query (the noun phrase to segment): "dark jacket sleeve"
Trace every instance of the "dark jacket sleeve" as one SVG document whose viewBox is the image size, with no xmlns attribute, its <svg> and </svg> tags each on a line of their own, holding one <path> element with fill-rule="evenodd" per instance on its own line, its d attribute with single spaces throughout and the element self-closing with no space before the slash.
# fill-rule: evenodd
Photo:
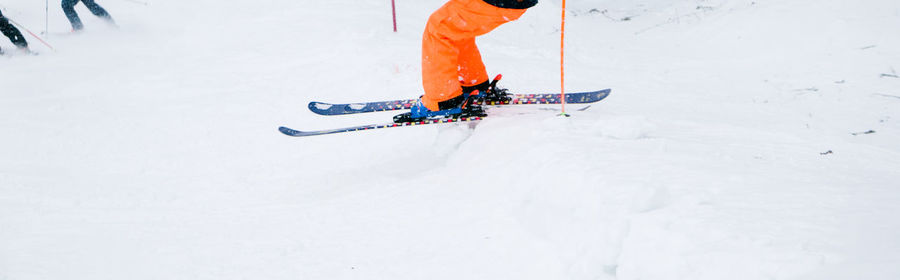
<svg viewBox="0 0 900 280">
<path fill-rule="evenodd" d="M 535 6 L 538 2 L 538 0 L 484 0 L 485 2 L 494 6 L 502 8 L 517 9 L 526 9 Z"/>
<path fill-rule="evenodd" d="M 24 37 L 19 30 L 12 25 L 2 14 L 0 11 L 0 32 L 1 32 L 12 41 L 13 44 L 21 48 L 27 47 L 28 45 Z"/>
</svg>

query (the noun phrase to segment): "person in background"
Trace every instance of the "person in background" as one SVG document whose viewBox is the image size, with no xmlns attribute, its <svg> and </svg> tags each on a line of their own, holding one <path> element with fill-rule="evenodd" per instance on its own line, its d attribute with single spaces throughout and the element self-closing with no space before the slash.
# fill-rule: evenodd
<svg viewBox="0 0 900 280">
<path fill-rule="evenodd" d="M 101 18 L 113 25 L 116 25 L 112 18 L 106 10 L 92 0 L 62 0 L 62 8 L 64 12 L 71 24 L 74 32 L 79 31 L 83 29 L 83 25 L 74 8 L 74 7 L 79 1 L 84 3 L 85 6 L 90 10 L 92 14 Z"/>
<path fill-rule="evenodd" d="M 10 39 L 13 44 L 19 48 L 19 50 L 29 53 L 28 44 L 21 32 L 17 28 L 11 24 L 7 18 L 3 16 L 2 11 L 0 11 L 0 32 Z M 1 49 L 0 53 L 2 53 Z"/>
</svg>

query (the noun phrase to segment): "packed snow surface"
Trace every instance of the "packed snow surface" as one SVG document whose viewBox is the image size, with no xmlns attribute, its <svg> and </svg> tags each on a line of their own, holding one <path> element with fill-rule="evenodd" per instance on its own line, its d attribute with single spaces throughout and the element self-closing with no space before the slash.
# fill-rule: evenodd
<svg viewBox="0 0 900 280">
<path fill-rule="evenodd" d="M 583 111 L 569 105 L 570 118 L 557 117 L 559 106 L 521 106 L 491 109 L 492 116 L 478 123 L 421 126 L 302 138 L 282 136 L 276 128 L 283 125 L 306 131 L 389 121 L 393 113 L 324 117 L 307 111 L 308 101 L 343 103 L 413 98 L 421 95 L 420 39 L 426 19 L 444 0 L 397 0 L 398 33 L 392 30 L 391 1 L 309 0 L 214 1 L 98 0 L 118 22 L 118 29 L 91 15 L 81 3 L 77 8 L 87 29 L 73 35 L 57 1 L 51 1 L 46 23 L 44 1 L 6 0 L 0 6 L 4 14 L 45 39 L 56 51 L 25 35 L 38 56 L 22 55 L 3 37 L 0 46 L 8 55 L 0 57 L 0 280 L 65 279 L 443 279 L 900 279 L 900 42 L 900 0 L 569 0 L 566 25 L 566 91 L 613 89 L 609 98 Z M 560 0 L 544 0 L 517 21 L 501 27 L 478 41 L 490 74 L 505 74 L 501 85 L 519 93 L 559 92 Z"/>
</svg>

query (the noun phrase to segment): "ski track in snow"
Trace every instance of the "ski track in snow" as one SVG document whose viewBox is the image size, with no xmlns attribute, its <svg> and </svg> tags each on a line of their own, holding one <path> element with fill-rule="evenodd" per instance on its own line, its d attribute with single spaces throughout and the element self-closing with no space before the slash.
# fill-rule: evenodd
<svg viewBox="0 0 900 280">
<path fill-rule="evenodd" d="M 262 1 L 254 3 L 191 0 L 140 5 L 125 1 L 100 2 L 120 24 L 118 29 L 106 26 L 79 4 L 78 9 L 87 30 L 77 35 L 60 35 L 70 28 L 58 6 L 49 8 L 50 49 L 27 37 L 38 56 L 0 56 L 0 279 L 808 279 L 898 279 L 900 250 L 900 197 L 899 94 L 900 40 L 894 29 L 900 22 L 898 1 L 728 0 L 568 1 L 566 91 L 614 89 L 609 98 L 567 118 L 556 117 L 558 106 L 492 108 L 492 116 L 478 123 L 402 128 L 303 138 L 285 137 L 275 130 L 280 124 L 300 129 L 322 129 L 388 121 L 392 113 L 323 117 L 307 111 L 308 101 L 346 103 L 416 97 L 420 91 L 420 36 L 427 17 L 445 1 L 397 1 L 399 33 L 391 32 L 390 1 Z M 505 74 L 501 85 L 515 91 L 555 92 L 559 86 L 559 1 L 547 0 L 478 41 L 489 72 Z M 43 25 L 43 2 L 11 0 L 0 5 L 3 13 L 38 33 Z M 2 38 L 0 47 L 8 51 L 14 47 Z"/>
</svg>

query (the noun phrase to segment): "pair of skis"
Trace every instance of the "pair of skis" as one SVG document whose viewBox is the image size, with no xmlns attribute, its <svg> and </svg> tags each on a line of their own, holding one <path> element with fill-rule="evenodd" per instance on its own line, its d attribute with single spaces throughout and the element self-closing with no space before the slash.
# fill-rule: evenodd
<svg viewBox="0 0 900 280">
<path fill-rule="evenodd" d="M 402 100 L 396 100 L 372 102 L 340 104 L 335 104 L 320 102 L 310 102 L 308 108 L 316 114 L 330 116 L 409 109 L 418 99 L 406 99 Z M 374 129 L 434 124 L 468 122 L 481 120 L 486 117 L 443 117 L 445 118 L 430 119 L 419 121 L 409 122 L 374 124 L 332 129 L 309 131 L 302 131 L 280 126 L 279 131 L 286 135 L 296 137 L 322 135 Z M 544 94 L 509 94 L 510 99 L 506 101 L 484 101 L 479 105 L 497 106 L 543 104 L 561 104 L 562 96 L 557 93 L 546 93 Z M 570 104 L 584 104 L 597 102 L 602 100 L 610 94 L 610 89 L 595 91 L 571 93 L 565 95 L 565 103 Z"/>
</svg>

